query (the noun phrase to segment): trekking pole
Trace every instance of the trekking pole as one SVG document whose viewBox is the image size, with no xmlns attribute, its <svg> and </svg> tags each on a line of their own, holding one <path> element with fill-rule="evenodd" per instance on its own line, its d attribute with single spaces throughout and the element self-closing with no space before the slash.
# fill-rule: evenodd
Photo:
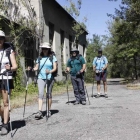
<svg viewBox="0 0 140 140">
<path fill-rule="evenodd" d="M 87 95 L 88 101 L 90 106 L 90 102 L 88 93 L 86 88 L 86 84 L 85 86 L 85 92 Z M 84 78 L 82 74 L 83 84 L 84 86 Z"/>
<path fill-rule="evenodd" d="M 66 76 L 67 86 L 67 90 L 68 102 L 68 106 L 69 104 L 69 98 L 68 85 L 68 74 L 66 72 Z"/>
<path fill-rule="evenodd" d="M 13 137 L 12 132 L 12 126 L 10 114 L 11 113 L 10 100 L 10 96 L 9 85 L 8 72 L 7 73 L 7 88 L 8 96 L 9 108 L 9 117 L 10 121 L 9 119 L 10 123 L 10 127 L 11 133 L 11 137 Z"/>
<path fill-rule="evenodd" d="M 94 75 L 96 73 L 93 73 L 93 81 L 92 89 L 92 93 L 91 97 L 94 97 L 93 93 L 94 87 L 94 80 L 95 76 Z"/>
<path fill-rule="evenodd" d="M 87 96 L 89 102 L 89 106 L 90 104 L 89 95 L 88 94 L 86 86 L 85 87 L 85 88 Z"/>
<path fill-rule="evenodd" d="M 48 80 L 47 81 L 48 74 L 46 72 L 46 123 L 48 119 L 48 113 L 49 111 L 48 110 L 49 106 L 48 108 L 47 96 L 48 96 L 47 93 L 47 86 L 48 82 L 47 84 Z"/>
<path fill-rule="evenodd" d="M 27 96 L 28 85 L 29 79 L 29 71 L 28 69 L 27 79 L 26 88 L 25 101 L 24 105 L 23 118 L 24 118 L 25 113 L 25 109 Z"/>
</svg>

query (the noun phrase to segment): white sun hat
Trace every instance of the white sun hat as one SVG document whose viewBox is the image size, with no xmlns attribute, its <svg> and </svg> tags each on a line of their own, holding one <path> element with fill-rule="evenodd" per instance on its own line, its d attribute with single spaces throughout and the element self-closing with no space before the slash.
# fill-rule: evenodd
<svg viewBox="0 0 140 140">
<path fill-rule="evenodd" d="M 47 42 L 42 43 L 39 47 L 42 48 L 51 48 L 51 45 Z"/>
<path fill-rule="evenodd" d="M 0 35 L 1 37 L 5 37 L 5 33 L 1 30 L 0 31 Z"/>
</svg>

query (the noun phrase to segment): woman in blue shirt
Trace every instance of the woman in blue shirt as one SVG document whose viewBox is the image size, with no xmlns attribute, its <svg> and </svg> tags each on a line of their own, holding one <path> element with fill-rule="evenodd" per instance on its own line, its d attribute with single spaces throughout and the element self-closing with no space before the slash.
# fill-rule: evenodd
<svg viewBox="0 0 140 140">
<path fill-rule="evenodd" d="M 39 69 L 38 79 L 37 84 L 38 82 L 39 96 L 38 102 L 39 106 L 39 110 L 35 117 L 35 118 L 39 119 L 43 118 L 42 109 L 43 104 L 44 90 L 46 83 L 46 77 L 47 79 L 47 93 L 49 104 L 49 115 L 48 113 L 49 117 L 51 115 L 50 108 L 51 110 L 52 98 L 52 89 L 54 82 L 54 78 L 52 73 L 54 73 L 57 69 L 57 60 L 55 56 L 54 55 L 52 60 L 50 59 L 52 54 L 51 53 L 51 49 L 50 44 L 45 42 L 46 43 L 44 43 L 39 47 L 42 49 L 41 56 L 37 59 L 36 64 L 36 65 L 33 69 L 33 71 L 35 71 Z"/>
</svg>

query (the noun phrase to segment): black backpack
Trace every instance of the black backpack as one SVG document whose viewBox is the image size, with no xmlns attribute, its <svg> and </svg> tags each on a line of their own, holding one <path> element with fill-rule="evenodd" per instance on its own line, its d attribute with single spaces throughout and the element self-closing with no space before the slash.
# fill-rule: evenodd
<svg viewBox="0 0 140 140">
<path fill-rule="evenodd" d="M 53 77 L 57 77 L 58 75 L 58 62 L 56 62 L 57 64 L 57 70 L 56 71 L 52 73 Z M 55 54 L 52 50 L 51 54 L 50 58 L 49 58 L 52 63 L 52 67 L 53 65 L 53 58 L 55 55 Z"/>
</svg>

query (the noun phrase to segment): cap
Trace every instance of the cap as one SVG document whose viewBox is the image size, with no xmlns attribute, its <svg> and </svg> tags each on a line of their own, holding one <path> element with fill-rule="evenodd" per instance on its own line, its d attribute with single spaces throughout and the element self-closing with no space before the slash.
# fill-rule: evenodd
<svg viewBox="0 0 140 140">
<path fill-rule="evenodd" d="M 98 52 L 102 52 L 102 49 L 99 49 Z"/>
</svg>

